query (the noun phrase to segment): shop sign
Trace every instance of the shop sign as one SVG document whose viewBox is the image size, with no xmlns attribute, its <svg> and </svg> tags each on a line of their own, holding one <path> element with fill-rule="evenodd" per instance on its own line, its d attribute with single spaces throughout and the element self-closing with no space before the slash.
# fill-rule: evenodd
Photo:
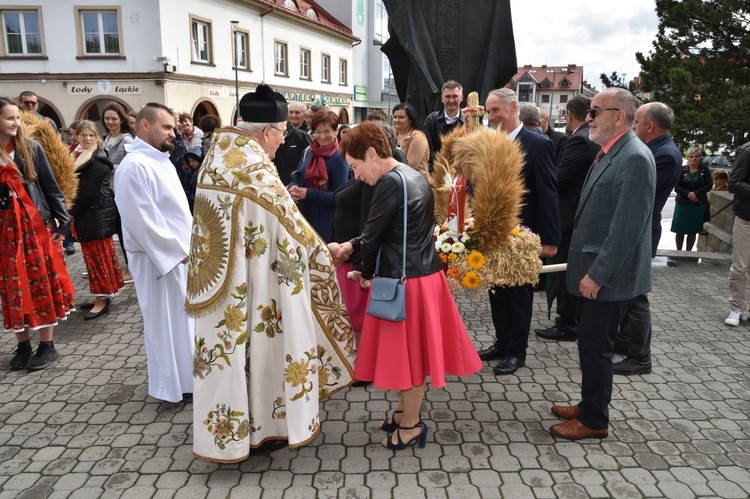
<svg viewBox="0 0 750 499">
<path fill-rule="evenodd" d="M 368 99 L 368 95 L 367 88 L 368 87 L 364 86 L 355 85 L 354 88 L 354 100 L 357 101 L 362 101 L 366 102 Z"/>
<path fill-rule="evenodd" d="M 340 106 L 348 106 L 351 102 L 351 97 L 347 96 L 343 96 L 331 95 L 323 93 L 319 96 L 315 93 L 304 91 L 285 91 L 280 91 L 287 101 L 296 101 L 308 104 L 313 103 L 318 104 Z"/>
<path fill-rule="evenodd" d="M 202 86 L 202 96 L 207 98 L 220 99 L 230 98 L 234 99 L 236 94 L 235 89 L 227 86 L 216 87 L 210 86 Z"/>
<path fill-rule="evenodd" d="M 91 96 L 98 95 L 142 95 L 142 85 L 139 83 L 113 83 L 107 80 L 100 80 L 95 83 L 93 82 L 78 83 L 67 83 L 67 95 L 74 95 Z"/>
</svg>

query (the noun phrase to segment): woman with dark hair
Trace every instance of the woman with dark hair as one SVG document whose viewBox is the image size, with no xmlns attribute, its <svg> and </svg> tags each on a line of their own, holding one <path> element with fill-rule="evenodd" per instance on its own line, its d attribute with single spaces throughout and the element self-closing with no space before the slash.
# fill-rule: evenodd
<svg viewBox="0 0 750 499">
<path fill-rule="evenodd" d="M 202 153 L 202 157 L 206 156 L 210 147 L 214 130 L 221 127 L 221 119 L 215 115 L 209 114 L 201 117 L 198 124 L 198 128 L 204 133 L 201 144 Z"/>
<path fill-rule="evenodd" d="M 351 130 L 350 126 L 346 124 L 343 124 L 339 126 L 337 134 L 337 139 L 339 143 L 340 144 L 344 138 L 347 133 Z"/>
<path fill-rule="evenodd" d="M 64 239 L 69 230 L 69 217 L 64 200 L 44 152 L 39 143 L 24 136 L 18 106 L 6 98 L 0 98 L 0 232 L 4 235 L 0 240 L 0 300 L 2 304 L 3 326 L 17 335 L 18 347 L 10 363 L 11 369 L 43 370 L 59 356 L 53 345 L 53 328 L 74 309 L 74 289 L 57 243 Z M 30 330 L 39 331 L 40 343 L 34 356 L 30 341 Z"/>
<path fill-rule="evenodd" d="M 301 212 L 326 243 L 331 242 L 332 230 L 333 206 L 333 193 L 349 179 L 349 167 L 339 153 L 339 145 L 335 135 L 338 123 L 338 116 L 331 111 L 323 110 L 314 114 L 311 120 L 311 128 L 314 138 L 310 145 L 305 152 L 298 168 L 298 181 L 293 180 L 288 188 L 293 200 L 297 202 Z M 304 182 L 304 187 L 297 184 Z"/>
<path fill-rule="evenodd" d="M 123 277 L 112 237 L 116 232 L 118 221 L 118 216 L 113 193 L 110 187 L 110 174 L 113 168 L 112 163 L 101 149 L 101 141 L 94 122 L 86 120 L 80 123 L 77 130 L 80 144 L 83 151 L 76 160 L 76 172 L 79 178 L 78 190 L 71 213 L 74 219 L 73 226 L 80 244 L 88 275 L 90 291 L 94 296 L 94 301 L 83 304 L 80 308 L 88 311 L 84 316 L 85 320 L 95 319 L 108 313 L 111 298 L 117 295 L 123 286 Z"/>
<path fill-rule="evenodd" d="M 426 136 L 418 127 L 416 113 L 412 106 L 406 103 L 397 104 L 393 109 L 393 125 L 398 135 L 398 146 L 405 152 L 409 166 L 410 166 L 426 176 L 429 174 L 429 159 L 430 153 L 429 144 Z"/>
<path fill-rule="evenodd" d="M 126 146 L 134 142 L 133 132 L 131 129 L 127 115 L 124 108 L 116 102 L 111 102 L 105 106 L 101 121 L 106 131 L 106 135 L 104 139 L 102 149 L 107 155 L 113 166 L 110 176 L 109 184 L 114 193 L 114 173 L 122 160 L 127 153 Z M 117 233 L 126 267 L 127 269 L 127 257 L 123 242 L 121 223 L 118 215 Z M 133 283 L 133 278 L 127 270 L 123 273 L 124 283 Z"/>
<path fill-rule="evenodd" d="M 365 315 L 354 375 L 358 380 L 373 381 L 374 387 L 401 391 L 396 409 L 379 426 L 391 435 L 381 443 L 391 449 L 400 450 L 415 441 L 424 448 L 428 428 L 419 415 L 426 390 L 426 377 L 430 377 L 432 386 L 445 387 L 445 374 L 461 376 L 477 372 L 482 365 L 460 317 L 436 251 L 433 235 L 435 225 L 432 189 L 426 179 L 415 170 L 393 160 L 386 134 L 374 123 L 364 122 L 353 129 L 343 142 L 342 152 L 358 179 L 374 187 L 373 197 L 362 235 L 341 245 L 336 259 L 344 259 L 358 246 L 362 265 L 361 273 L 353 272 L 353 277 L 368 288 L 379 258 L 379 276 L 402 278 L 402 264 L 406 261 L 405 290 L 407 318 L 399 323 Z M 403 181 L 407 186 L 407 199 L 404 203 Z M 407 227 L 403 227 L 404 210 L 406 210 Z M 406 254 L 402 249 L 406 230 Z"/>
</svg>

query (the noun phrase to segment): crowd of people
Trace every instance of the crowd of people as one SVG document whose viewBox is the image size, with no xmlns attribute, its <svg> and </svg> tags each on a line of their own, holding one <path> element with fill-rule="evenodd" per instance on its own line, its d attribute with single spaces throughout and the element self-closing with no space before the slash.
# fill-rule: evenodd
<svg viewBox="0 0 750 499">
<path fill-rule="evenodd" d="M 497 286 L 488 293 L 496 341 L 477 352 L 463 324 L 434 244 L 435 215 L 431 173 L 446 133 L 466 124 L 461 83 L 448 80 L 441 89 L 442 108 L 421 122 L 409 103 L 394 106 L 392 127 L 383 113 L 373 112 L 359 125 L 340 124 L 338 115 L 324 107 L 290 103 L 264 84 L 242 98 L 237 127 L 222 128 L 218 116 L 205 115 L 194 126 L 192 117 L 152 102 L 133 114 L 114 101 L 103 108 L 100 125 L 84 119 L 71 128 L 70 160 L 78 182 L 74 198 L 67 205 L 42 146 L 23 132 L 22 112 L 32 112 L 36 96 L 23 93 L 17 102 L 0 98 L 0 226 L 6 234 L 0 253 L 0 294 L 5 328 L 14 331 L 19 342 L 10 369 L 44 369 L 59 356 L 53 344 L 53 327 L 78 308 L 86 321 L 106 315 L 122 287 L 133 280 L 144 323 L 149 396 L 169 402 L 194 400 L 194 454 L 216 462 L 234 462 L 283 447 L 305 445 L 320 431 L 319 400 L 353 384 L 400 392 L 397 404 L 380 423 L 384 446 L 398 451 L 413 443 L 424 447 L 429 429 L 420 412 L 428 385 L 445 387 L 446 375 L 464 376 L 479 371 L 483 361 L 497 360 L 492 372 L 503 377 L 525 367 L 534 296 L 533 285 Z M 606 89 L 591 98 L 579 95 L 566 103 L 567 135 L 554 131 L 546 111 L 520 103 L 513 89 L 491 90 L 485 104 L 489 126 L 504 140 L 515 141 L 525 157 L 520 169 L 525 187 L 519 221 L 540 237 L 542 257 L 568 265 L 556 278 L 557 318 L 551 327 L 534 331 L 545 341 L 578 341 L 582 379 L 580 404 L 550 408 L 563 422 L 550 428 L 551 434 L 567 439 L 607 437 L 613 376 L 651 373 L 651 265 L 661 234 L 661 212 L 672 190 L 677 193 L 673 228 L 678 248 L 690 251 L 710 211 L 707 194 L 713 188 L 735 192 L 735 238 L 749 233 L 750 178 L 746 144 L 731 175 L 701 166 L 701 149 L 688 148 L 686 166 L 670 132 L 675 115 L 667 105 L 655 101 L 641 106 L 626 89 Z M 368 313 L 374 277 L 389 277 L 403 282 L 405 321 L 391 321 Z M 93 298 L 76 306 L 63 252 L 62 241 L 79 241 Z M 731 312 L 725 323 L 736 326 L 744 309 L 750 253 L 736 246 L 730 276 Z M 38 330 L 40 341 L 35 354 L 29 334 Z M 122 266 L 113 241 L 116 233 L 122 249 Z M 625 357 L 613 364 L 616 351 Z"/>
</svg>

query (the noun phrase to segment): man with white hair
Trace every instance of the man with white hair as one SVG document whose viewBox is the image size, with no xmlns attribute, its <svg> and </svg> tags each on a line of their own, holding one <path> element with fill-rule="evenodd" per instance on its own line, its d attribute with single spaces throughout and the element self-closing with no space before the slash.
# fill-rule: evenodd
<svg viewBox="0 0 750 499">
<path fill-rule="evenodd" d="M 188 272 L 187 311 L 196 318 L 194 358 L 194 455 L 210 461 L 232 464 L 253 455 L 267 454 L 285 446 L 297 447 L 311 442 L 320 431 L 319 401 L 350 384 L 355 342 L 335 276 L 335 269 L 327 247 L 298 210 L 271 161 L 286 135 L 287 105 L 282 95 L 262 84 L 252 93 L 244 95 L 240 103 L 241 122 L 235 128 L 217 130 L 209 157 L 198 175 Z"/>
</svg>

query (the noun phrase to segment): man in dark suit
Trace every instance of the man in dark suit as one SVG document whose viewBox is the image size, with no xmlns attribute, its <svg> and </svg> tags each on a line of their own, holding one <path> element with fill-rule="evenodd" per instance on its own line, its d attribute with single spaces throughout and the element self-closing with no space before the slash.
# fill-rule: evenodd
<svg viewBox="0 0 750 499">
<path fill-rule="evenodd" d="M 307 147 L 311 144 L 312 137 L 304 130 L 300 127 L 305 124 L 304 117 L 305 109 L 303 104 L 297 102 L 289 104 L 287 119 L 287 126 L 284 143 L 276 150 L 276 154 L 273 161 L 276 166 L 281 180 L 284 185 L 288 185 L 291 181 L 292 172 L 296 171 Z"/>
<path fill-rule="evenodd" d="M 553 141 L 556 161 L 559 161 L 563 150 L 569 138 L 566 134 L 554 130 L 554 128 L 549 126 L 550 117 L 547 109 L 543 107 L 538 107 L 540 117 L 539 122 L 539 126 L 542 130 L 544 134 L 548 136 Z M 568 109 L 567 104 L 565 109 Z"/>
<path fill-rule="evenodd" d="M 637 109 L 635 98 L 625 89 L 609 88 L 593 97 L 587 120 L 590 126 L 590 139 L 602 146 L 598 161 L 591 168 L 585 181 L 575 217 L 567 271 L 568 292 L 582 297 L 579 327 L 579 355 L 582 374 L 581 402 L 574 406 L 552 406 L 552 413 L 568 421 L 549 427 L 552 434 L 565 439 L 604 438 L 608 435 L 609 418 L 608 406 L 611 399 L 613 376 L 612 363 L 614 339 L 630 300 L 651 290 L 651 227 L 655 190 L 655 163 L 652 154 L 631 130 Z"/>
<path fill-rule="evenodd" d="M 490 91 L 485 106 L 492 128 L 508 133 L 508 140 L 517 140 L 525 156 L 522 173 L 528 192 L 522 201 L 521 223 L 540 236 L 542 247 L 542 257 L 552 256 L 556 254 L 560 236 L 557 187 L 554 160 L 553 144 L 546 136 L 526 129 L 520 121 L 518 115 L 518 101 L 514 90 L 503 88 Z M 502 359 L 493 369 L 496 375 L 508 375 L 525 365 L 525 359 L 532 313 L 533 297 L 532 285 L 493 288 L 489 295 L 496 340 L 492 347 L 478 352 L 482 360 Z"/>
<path fill-rule="evenodd" d="M 661 222 L 661 212 L 681 173 L 682 165 L 682 155 L 669 132 L 674 121 L 674 113 L 670 107 L 660 102 L 652 102 L 641 106 L 637 111 L 633 128 L 637 137 L 645 143 L 654 156 L 656 167 L 656 190 L 651 230 L 652 237 L 651 256 L 655 257 L 662 231 Z M 613 365 L 614 374 L 623 375 L 648 374 L 652 370 L 650 345 L 652 333 L 650 307 L 646 294 L 633 298 L 629 304 L 615 342 L 615 351 L 627 353 L 627 358 Z"/>
<path fill-rule="evenodd" d="M 585 178 L 601 146 L 589 139 L 589 126 L 586 122 L 586 115 L 591 103 L 591 98 L 582 95 L 578 95 L 569 100 L 566 106 L 568 122 L 574 131 L 569 140 L 567 140 L 557 163 L 557 186 L 559 197 L 561 240 L 554 263 L 564 263 L 568 261 L 569 246 L 573 230 L 573 221 Z M 579 298 L 568 293 L 566 285 L 566 272 L 554 273 L 556 289 L 557 309 L 558 315 L 553 326 L 546 329 L 536 329 L 535 333 L 541 338 L 564 341 L 576 341 L 578 333 Z"/>
<path fill-rule="evenodd" d="M 463 99 L 462 87 L 459 82 L 452 80 L 448 80 L 443 85 L 441 91 L 441 100 L 444 107 L 442 110 L 433 112 L 426 117 L 423 128 L 428 140 L 430 151 L 429 165 L 431 171 L 433 163 L 438 152 L 440 151 L 442 142 L 441 138 L 457 126 L 463 126 L 465 123 L 465 118 L 460 108 L 460 105 Z"/>
</svg>

